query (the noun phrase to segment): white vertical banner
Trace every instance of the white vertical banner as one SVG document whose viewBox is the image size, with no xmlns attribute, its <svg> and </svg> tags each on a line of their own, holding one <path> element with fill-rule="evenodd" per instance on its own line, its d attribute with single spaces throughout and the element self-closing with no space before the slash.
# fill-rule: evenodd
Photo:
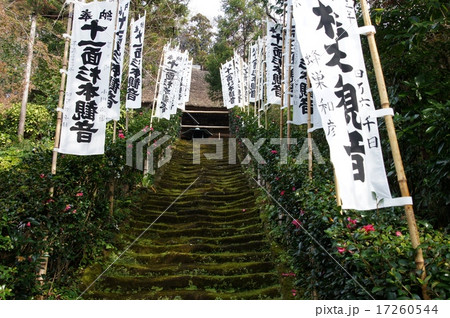
<svg viewBox="0 0 450 318">
<path fill-rule="evenodd" d="M 179 86 L 178 89 L 178 97 L 176 101 L 177 108 L 184 110 L 185 108 L 185 102 L 186 82 L 186 78 L 188 70 L 187 69 L 189 60 L 187 55 L 186 53 L 183 57 L 182 64 L 179 76 L 180 80 Z"/>
<path fill-rule="evenodd" d="M 266 40 L 264 36 L 263 38 L 262 38 L 258 40 L 259 44 L 258 61 L 259 61 L 258 66 L 258 87 L 259 85 L 258 91 L 259 95 L 258 97 L 259 101 L 261 101 L 260 105 L 261 109 L 262 103 L 264 99 L 264 84 L 265 86 L 264 79 L 264 74 L 263 74 L 265 59 L 265 52 Z"/>
<path fill-rule="evenodd" d="M 164 60 L 157 102 L 157 108 L 154 116 L 160 118 L 170 119 L 170 115 L 176 112 L 176 104 L 178 97 L 180 81 L 180 72 L 183 65 L 183 54 L 177 50 L 169 49 L 164 54 Z"/>
<path fill-rule="evenodd" d="M 253 102 L 253 104 L 256 100 L 256 86 L 257 78 L 258 56 L 258 42 L 257 42 L 250 47 L 249 66 L 250 79 L 249 94 L 249 102 Z"/>
<path fill-rule="evenodd" d="M 281 74 L 282 60 L 282 26 L 273 22 L 272 20 L 267 20 L 267 28 L 266 61 L 267 85 L 267 104 L 281 104 L 281 82 L 282 78 Z"/>
<path fill-rule="evenodd" d="M 89 155 L 104 154 L 104 149 L 106 122 L 107 118 L 109 82 L 117 4 L 112 2 L 97 2 L 85 3 L 75 2 L 70 54 L 67 75 L 67 83 L 61 131 L 61 139 L 59 149 L 60 153 L 79 155 Z"/>
<path fill-rule="evenodd" d="M 285 47 L 284 58 L 284 95 L 283 108 L 288 106 L 288 97 L 290 94 L 290 104 L 289 106 L 293 106 L 294 102 L 293 94 L 294 90 L 294 67 L 297 61 L 295 59 L 295 42 L 296 34 L 295 36 L 296 31 L 295 20 L 291 18 L 292 14 L 292 1 L 288 0 L 287 6 L 286 19 Z"/>
<path fill-rule="evenodd" d="M 187 69 L 185 79 L 185 83 L 184 87 L 185 87 L 184 99 L 184 103 L 186 103 L 189 101 L 190 97 L 190 89 L 191 85 L 192 73 L 193 60 L 192 59 L 187 62 Z"/>
<path fill-rule="evenodd" d="M 121 92 L 120 92 L 125 51 L 125 46 L 127 34 L 130 0 L 120 0 L 116 22 L 115 37 L 111 68 L 111 75 L 109 85 L 107 119 L 116 121 L 120 119 L 120 100 Z"/>
<path fill-rule="evenodd" d="M 247 62 L 242 61 L 242 65 L 243 83 L 243 101 L 244 105 L 248 105 L 249 103 L 249 89 L 250 79 L 249 66 Z"/>
<path fill-rule="evenodd" d="M 136 109 L 141 108 L 142 100 L 142 69 L 143 49 L 145 34 L 145 21 L 146 15 L 135 21 L 131 25 L 131 32 L 130 55 L 127 92 L 126 97 L 126 109 Z"/>
<path fill-rule="evenodd" d="M 223 86 L 225 93 L 224 101 L 228 103 L 226 108 L 232 108 L 237 105 L 237 98 L 235 94 L 236 91 L 235 86 L 236 85 L 235 80 L 234 68 L 233 63 L 234 65 L 233 60 L 231 60 L 223 64 L 223 75 L 224 81 Z"/>
<path fill-rule="evenodd" d="M 231 108 L 230 106 L 230 102 L 229 98 L 230 98 L 228 90 L 228 88 L 225 71 L 224 70 L 224 65 L 221 65 L 220 72 L 221 81 L 222 91 L 223 103 L 226 108 Z"/>
<path fill-rule="evenodd" d="M 308 72 L 322 123 L 330 148 L 331 159 L 334 165 L 341 194 L 344 209 L 370 210 L 376 208 L 406 204 L 403 197 L 399 200 L 392 199 L 388 185 L 382 155 L 380 138 L 378 132 L 377 116 L 370 91 L 360 40 L 360 36 L 352 1 L 348 0 L 337 1 L 325 0 L 304 1 L 294 0 L 294 18 L 300 31 L 297 35 Z"/>
<path fill-rule="evenodd" d="M 173 97 L 171 97 L 172 102 L 170 105 L 170 115 L 176 114 L 178 108 L 180 103 L 181 99 L 185 99 L 181 96 L 183 80 L 183 75 L 185 64 L 188 59 L 187 53 L 180 53 L 178 46 L 176 49 L 177 57 L 175 67 L 175 77 L 172 83 L 173 87 L 172 86 L 172 91 Z"/>
<path fill-rule="evenodd" d="M 236 104 L 237 106 L 242 107 L 243 105 L 243 95 L 242 66 L 242 62 L 241 58 L 237 53 L 235 50 L 233 58 L 234 69 L 235 81 L 235 96 L 237 97 Z"/>
</svg>

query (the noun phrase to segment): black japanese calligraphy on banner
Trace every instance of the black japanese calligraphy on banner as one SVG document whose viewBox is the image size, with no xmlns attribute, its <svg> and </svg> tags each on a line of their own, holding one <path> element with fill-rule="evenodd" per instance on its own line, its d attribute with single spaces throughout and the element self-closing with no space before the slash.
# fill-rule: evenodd
<svg viewBox="0 0 450 318">
<path fill-rule="evenodd" d="M 126 109 L 137 109 L 141 108 L 142 100 L 142 69 L 143 49 L 145 34 L 145 23 L 145 15 L 131 24 L 131 34 L 130 51 L 129 64 L 128 81 L 126 99 Z"/>
<path fill-rule="evenodd" d="M 183 86 L 183 92 L 181 97 L 182 99 L 182 103 L 181 101 L 179 102 L 183 105 L 181 109 L 183 109 L 184 111 L 185 105 L 189 100 L 190 96 L 190 86 L 191 82 L 192 70 L 193 60 L 191 59 L 186 62 L 183 77 L 183 83 L 182 88 Z"/>
<path fill-rule="evenodd" d="M 119 3 L 119 7 L 116 22 L 116 27 L 114 45 L 111 67 L 111 73 L 109 87 L 107 117 L 108 120 L 120 120 L 120 97 L 121 99 L 120 91 L 122 79 L 122 74 L 124 59 L 126 38 L 127 34 L 130 0 L 121 0 Z"/>
<path fill-rule="evenodd" d="M 230 61 L 225 63 L 222 67 L 223 82 L 222 83 L 225 94 L 224 101 L 228 102 L 227 103 L 227 108 L 231 108 L 237 105 L 237 98 L 235 94 L 236 91 L 235 86 L 236 85 L 235 80 L 236 76 L 235 75 L 234 64 L 233 60 Z"/>
<path fill-rule="evenodd" d="M 282 65 L 282 38 L 282 25 L 277 24 L 270 20 L 267 20 L 267 30 L 266 59 L 267 81 L 267 104 L 281 104 L 281 89 L 282 73 L 281 69 Z"/>
<path fill-rule="evenodd" d="M 256 43 L 250 47 L 249 70 L 250 81 L 249 88 L 249 102 L 255 102 L 256 100 L 256 89 L 258 74 L 258 66 L 260 63 L 258 59 L 259 45 L 258 41 L 257 43 Z"/>
<path fill-rule="evenodd" d="M 264 100 L 265 85 L 264 76 L 265 53 L 266 41 L 266 37 L 265 37 L 258 39 L 259 45 L 259 50 L 258 54 L 259 58 L 258 57 L 259 62 L 258 69 L 258 85 L 257 92 L 259 93 L 258 100 L 261 101 L 260 105 L 262 109 L 264 105 L 263 105 L 262 101 Z"/>
<path fill-rule="evenodd" d="M 235 84 L 234 89 L 235 87 L 236 105 L 237 105 L 241 107 L 244 106 L 244 99 L 243 95 L 244 87 L 243 79 L 242 66 L 242 58 L 235 51 L 233 58 L 234 73 L 235 77 L 234 82 Z"/>
<path fill-rule="evenodd" d="M 113 36 L 116 14 L 116 4 L 111 2 L 93 2 L 88 4 L 75 2 L 74 7 L 74 17 L 72 29 L 71 42 L 65 99 L 61 132 L 61 139 L 59 152 L 68 154 L 81 155 L 104 154 L 105 131 L 107 118 L 109 81 L 113 43 Z"/>
<path fill-rule="evenodd" d="M 248 105 L 249 103 L 249 90 L 250 78 L 249 67 L 248 63 L 247 63 L 243 61 L 242 64 L 243 84 L 243 91 L 244 105 Z"/>
<path fill-rule="evenodd" d="M 222 93 L 223 103 L 226 108 L 232 108 L 230 105 L 229 97 L 228 88 L 226 81 L 226 77 L 224 69 L 224 65 L 221 65 L 220 70 L 221 83 L 222 89 Z"/>
<path fill-rule="evenodd" d="M 164 58 L 163 67 L 157 100 L 157 108 L 155 114 L 156 117 L 161 118 L 170 119 L 170 115 L 175 113 L 176 111 L 179 99 L 179 93 L 182 77 L 183 63 L 187 60 L 185 54 L 178 51 L 178 50 L 167 48 L 164 53 Z"/>
<path fill-rule="evenodd" d="M 311 1 L 293 0 L 294 16 L 298 29 L 303 31 L 297 33 L 302 55 L 311 80 L 311 84 L 324 129 L 330 148 L 331 159 L 335 168 L 341 192 L 344 209 L 368 210 L 390 205 L 392 201 L 387 181 L 380 145 L 375 111 L 367 77 L 353 4 L 351 0 L 334 1 L 330 0 L 317 0 Z"/>
</svg>

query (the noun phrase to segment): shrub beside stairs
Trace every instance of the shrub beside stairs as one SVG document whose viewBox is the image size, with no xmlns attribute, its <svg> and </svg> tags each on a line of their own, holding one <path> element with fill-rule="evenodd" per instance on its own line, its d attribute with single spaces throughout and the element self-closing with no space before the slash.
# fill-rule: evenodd
<svg viewBox="0 0 450 318">
<path fill-rule="evenodd" d="M 134 202 L 130 219 L 122 228 L 117 239 L 120 243 L 120 252 L 132 242 L 153 222 L 158 219 L 133 246 L 83 295 L 84 299 L 274 299 L 281 298 L 279 275 L 273 262 L 271 250 L 261 223 L 258 206 L 256 206 L 254 192 L 250 187 L 240 165 L 229 165 L 226 150 L 224 160 L 208 160 L 202 155 L 201 164 L 195 166 L 192 161 L 192 141 L 179 141 L 176 145 L 172 160 L 164 169 L 162 176 L 156 183 L 156 193 L 150 191 L 140 197 L 139 202 Z M 104 270 L 90 268 L 86 271 L 83 278 L 85 288 Z M 215 152 L 214 147 L 202 146 L 202 152 Z M 191 185 L 191 187 L 168 209 L 171 203 Z"/>
</svg>

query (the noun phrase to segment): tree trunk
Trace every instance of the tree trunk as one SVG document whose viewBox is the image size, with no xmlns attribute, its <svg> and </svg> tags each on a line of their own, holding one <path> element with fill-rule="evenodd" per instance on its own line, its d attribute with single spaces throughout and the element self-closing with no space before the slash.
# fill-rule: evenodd
<svg viewBox="0 0 450 318">
<path fill-rule="evenodd" d="M 28 46 L 28 55 L 26 68 L 24 82 L 24 87 L 22 101 L 20 116 L 19 120 L 18 135 L 19 141 L 22 141 L 24 137 L 25 122 L 26 116 L 26 112 L 30 82 L 32 64 L 33 56 L 33 50 L 35 41 L 36 29 L 36 16 L 34 13 L 31 17 L 31 25 L 30 36 Z"/>
</svg>

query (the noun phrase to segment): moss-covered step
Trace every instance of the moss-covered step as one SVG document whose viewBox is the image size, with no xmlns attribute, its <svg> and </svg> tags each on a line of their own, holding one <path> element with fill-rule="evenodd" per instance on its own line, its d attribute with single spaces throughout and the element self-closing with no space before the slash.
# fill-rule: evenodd
<svg viewBox="0 0 450 318">
<path fill-rule="evenodd" d="M 280 298 L 280 278 L 272 261 L 271 250 L 261 223 L 259 208 L 255 203 L 254 189 L 250 188 L 239 165 L 229 165 L 227 153 L 222 160 L 206 160 L 203 154 L 215 152 L 214 146 L 202 146 L 201 164 L 193 164 L 192 143 L 180 141 L 174 146 L 175 150 L 171 161 L 163 170 L 163 174 L 157 176 L 154 190 L 141 190 L 138 200 L 127 207 L 131 211 L 115 240 L 119 251 L 128 249 L 120 259 L 114 263 L 83 297 L 87 299 L 275 299 Z M 89 285 L 103 270 L 97 266 L 95 271 L 91 270 L 83 276 L 83 286 Z"/>
</svg>

